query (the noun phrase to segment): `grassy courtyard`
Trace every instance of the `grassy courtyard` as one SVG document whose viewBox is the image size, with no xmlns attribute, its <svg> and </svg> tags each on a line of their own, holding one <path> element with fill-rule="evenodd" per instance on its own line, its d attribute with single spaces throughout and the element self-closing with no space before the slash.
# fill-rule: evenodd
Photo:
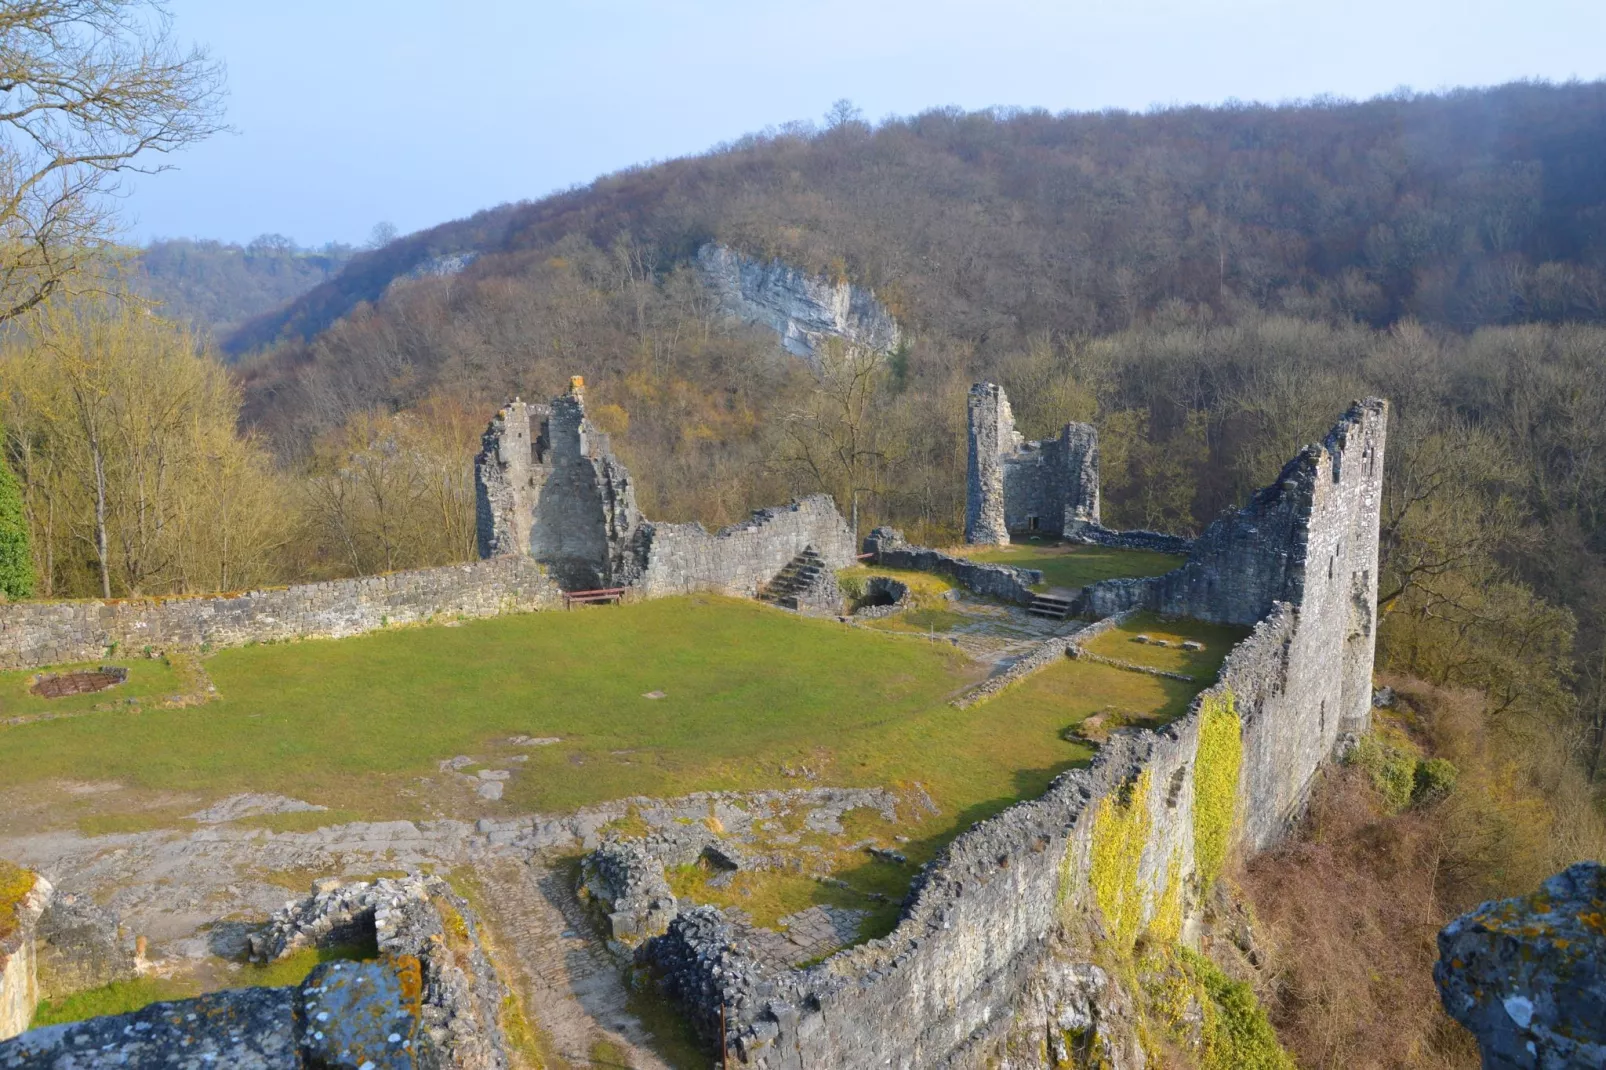
<svg viewBox="0 0 1606 1070">
<path fill-rule="evenodd" d="M 1111 705 L 1175 716 L 1197 688 L 1107 667 L 1066 662 L 972 710 L 955 710 L 947 701 L 977 679 L 978 668 L 950 646 L 802 618 L 752 603 L 706 595 L 385 632 L 344 640 L 262 645 L 219 652 L 204 661 L 221 697 L 203 706 L 177 709 L 117 708 L 0 729 L 0 782 L 9 791 L 69 782 L 111 782 L 158 798 L 182 793 L 183 805 L 245 791 L 278 792 L 331 807 L 332 813 L 287 815 L 277 820 L 310 827 L 340 819 L 560 811 L 634 794 L 669 796 L 695 790 L 794 787 L 810 784 L 924 786 L 943 811 L 916 830 L 932 844 L 1011 802 L 1039 793 L 1055 773 L 1088 757 L 1087 749 L 1059 738 L 1068 724 Z M 486 803 L 441 775 L 437 764 L 458 754 L 514 772 L 501 803 Z M 79 825 L 89 832 L 180 822 L 176 811 L 98 816 Z M 29 673 L 0 676 L 0 701 L 21 702 Z M 508 741 L 517 736 L 559 739 L 553 745 L 519 748 Z"/>
<path fill-rule="evenodd" d="M 1045 581 L 1038 589 L 1059 588 L 1079 588 L 1105 579 L 1146 577 L 1163 574 L 1183 565 L 1184 558 L 1177 555 L 1067 543 L 1045 539 L 1037 541 L 1025 541 L 1002 547 L 965 546 L 951 552 L 976 561 L 1041 570 Z"/>
</svg>

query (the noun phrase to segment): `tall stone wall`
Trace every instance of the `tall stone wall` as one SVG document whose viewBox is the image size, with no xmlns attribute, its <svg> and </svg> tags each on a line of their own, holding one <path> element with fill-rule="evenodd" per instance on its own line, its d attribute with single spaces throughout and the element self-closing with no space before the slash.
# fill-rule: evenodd
<svg viewBox="0 0 1606 1070">
<path fill-rule="evenodd" d="M 482 450 L 476 459 L 477 533 L 481 557 L 526 553 L 545 565 L 565 591 L 631 585 L 639 579 L 644 563 L 645 522 L 636 505 L 634 485 L 627 470 L 614 458 L 608 438 L 585 419 L 582 381 L 575 377 L 568 392 L 545 406 L 532 406 L 516 399 L 496 414 L 482 439 Z"/>
<path fill-rule="evenodd" d="M 1005 479 L 1002 457 L 1016 449 L 1021 439 L 1014 429 L 1012 410 L 1002 388 L 990 383 L 978 383 L 971 388 L 968 398 L 967 504 L 965 538 L 967 543 L 1008 545 L 1009 538 L 1005 512 Z"/>
<path fill-rule="evenodd" d="M 650 524 L 646 542 L 647 561 L 640 584 L 649 597 L 699 590 L 715 590 L 751 596 L 804 550 L 812 547 L 832 570 L 847 567 L 855 562 L 854 537 L 829 496 L 814 495 L 781 507 L 756 511 L 748 522 L 728 527 L 710 535 L 700 524 Z"/>
<path fill-rule="evenodd" d="M 1298 599 L 1263 602 L 1251 634 L 1230 653 L 1215 685 L 1202 694 L 1185 717 L 1157 732 L 1117 731 L 1088 768 L 1062 774 L 1044 795 L 966 830 L 918 879 L 897 929 L 887 937 L 840 953 L 811 970 L 772 973 L 752 958 L 706 910 L 683 913 L 649 951 L 706 1032 L 718 1033 L 717 1008 L 726 1007 L 724 1043 L 748 1065 L 765 1068 L 931 1066 L 1007 1027 L 1022 986 L 1046 954 L 1055 927 L 1093 908 L 1090 875 L 1094 826 L 1101 802 L 1139 788 L 1148 818 L 1138 876 L 1144 919 L 1151 918 L 1167 888 L 1179 881 L 1185 912 L 1193 912 L 1195 777 L 1202 723 L 1230 704 L 1240 719 L 1241 747 L 1235 837 L 1249 851 L 1266 847 L 1283 835 L 1342 730 L 1359 730 L 1367 717 L 1357 703 L 1363 672 L 1369 697 L 1372 624 L 1357 602 L 1375 579 L 1378 480 L 1381 476 L 1385 404 L 1372 400 L 1353 407 L 1318 450 L 1306 452 L 1290 469 L 1315 474 L 1305 508 L 1293 507 L 1294 525 L 1267 528 L 1265 577 L 1287 579 L 1295 567 L 1280 556 L 1322 563 L 1322 580 L 1275 588 Z M 1282 484 L 1258 496 L 1245 515 L 1263 517 Z M 1196 549 L 1190 565 L 1202 565 L 1211 546 L 1240 546 L 1242 539 L 1221 538 Z M 1168 584 L 1138 581 L 1152 608 Z"/>
<path fill-rule="evenodd" d="M 346 637 L 396 624 L 419 622 L 435 616 L 481 617 L 546 608 L 556 603 L 560 592 L 531 557 L 508 556 L 471 563 L 219 596 L 56 602 L 21 602 L 0 606 L 0 668 L 14 669 L 102 658 L 114 643 L 125 652 L 149 646 L 231 646 L 249 642 L 314 637 Z"/>
<path fill-rule="evenodd" d="M 1007 544 L 1011 533 L 1037 532 L 1057 537 L 1099 527 L 1101 504 L 1097 431 L 1089 424 L 1067 423 L 1058 438 L 1027 442 L 1016 432 L 1009 400 L 1001 387 L 991 383 L 977 383 L 970 390 L 966 542 Z"/>
</svg>

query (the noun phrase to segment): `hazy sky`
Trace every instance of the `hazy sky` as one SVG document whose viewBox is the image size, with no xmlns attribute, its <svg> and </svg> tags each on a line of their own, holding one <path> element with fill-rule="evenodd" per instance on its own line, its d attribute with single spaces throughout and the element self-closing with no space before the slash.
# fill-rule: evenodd
<svg viewBox="0 0 1606 1070">
<path fill-rule="evenodd" d="M 533 198 L 631 164 L 685 154 L 791 119 L 818 119 L 835 99 L 849 97 L 872 119 L 935 107 L 1042 106 L 1054 111 L 1241 100 L 1278 101 L 1324 94 L 1364 98 L 1405 86 L 1423 90 L 1534 77 L 1558 80 L 1606 77 L 1606 0 L 848 0 L 680 0 L 652 3 L 645 0 L 170 0 L 180 37 L 206 45 L 229 66 L 231 132 L 176 158 L 180 170 L 141 180 L 127 202 L 132 237 L 191 236 L 241 240 L 276 231 L 306 244 L 364 240 L 381 219 L 408 232 L 507 201 Z"/>
</svg>

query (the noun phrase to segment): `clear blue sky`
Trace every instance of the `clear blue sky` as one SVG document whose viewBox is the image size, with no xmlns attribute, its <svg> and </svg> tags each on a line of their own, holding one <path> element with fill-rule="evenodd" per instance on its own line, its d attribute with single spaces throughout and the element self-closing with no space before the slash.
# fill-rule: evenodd
<svg viewBox="0 0 1606 1070">
<path fill-rule="evenodd" d="M 408 232 L 507 201 L 534 198 L 630 164 L 680 155 L 796 118 L 818 119 L 837 98 L 850 97 L 872 119 L 935 107 L 1042 106 L 1054 111 L 1228 100 L 1279 101 L 1322 94 L 1364 98 L 1405 86 L 1423 90 L 1533 78 L 1606 77 L 1606 0 L 819 0 L 675 0 L 170 0 L 179 36 L 208 46 L 229 67 L 229 122 L 237 129 L 177 158 L 180 170 L 140 180 L 126 203 L 131 237 L 190 236 L 244 241 L 262 232 L 281 232 L 305 244 L 364 240 L 381 219 Z"/>
</svg>

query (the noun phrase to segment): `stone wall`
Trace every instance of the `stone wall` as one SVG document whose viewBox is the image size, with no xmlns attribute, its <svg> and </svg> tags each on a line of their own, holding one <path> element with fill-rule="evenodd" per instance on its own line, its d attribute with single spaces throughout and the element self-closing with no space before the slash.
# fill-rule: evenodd
<svg viewBox="0 0 1606 1070">
<path fill-rule="evenodd" d="M 974 593 L 1026 606 L 1031 605 L 1036 596 L 1031 587 L 1043 583 L 1043 574 L 1037 570 L 979 563 L 945 554 L 934 549 L 912 546 L 898 530 L 883 527 L 874 529 L 864 542 L 864 551 L 874 555 L 874 563 L 885 567 L 910 569 L 944 575 Z"/>
<path fill-rule="evenodd" d="M 481 558 L 526 554 L 545 565 L 564 590 L 586 590 L 634 584 L 642 573 L 647 526 L 636 505 L 634 485 L 627 470 L 614 458 L 608 438 L 585 418 L 582 381 L 576 377 L 567 393 L 540 407 L 515 399 L 496 413 L 482 438 L 482 451 L 475 459 L 478 545 Z"/>
<path fill-rule="evenodd" d="M 27 1030 L 40 997 L 37 974 L 36 939 L 38 924 L 50 901 L 53 888 L 41 877 L 36 877 L 32 890 L 16 903 L 8 906 L 0 904 L 0 909 L 8 909 L 13 916 L 0 921 L 0 1043 Z"/>
<path fill-rule="evenodd" d="M 1265 603 L 1251 633 L 1228 655 L 1216 684 L 1201 694 L 1185 717 L 1158 731 L 1117 730 L 1087 769 L 1062 773 L 1043 797 L 1011 808 L 961 834 L 918 878 L 895 931 L 805 971 L 767 972 L 707 910 L 681 915 L 652 946 L 652 957 L 669 973 L 668 988 L 697 1003 L 687 1009 L 704 1029 L 716 1028 L 707 1008 L 726 1007 L 725 1046 L 748 1065 L 767 1068 L 929 1066 L 1007 1026 L 1023 981 L 1046 956 L 1050 938 L 1067 920 L 1093 911 L 1090 875 L 1095 820 L 1102 800 L 1133 795 L 1148 816 L 1138 870 L 1139 912 L 1146 923 L 1175 881 L 1187 916 L 1193 913 L 1195 775 L 1202 724 L 1230 709 L 1239 719 L 1242 748 L 1234 836 L 1249 851 L 1275 843 L 1302 807 L 1313 777 L 1344 731 L 1364 728 L 1365 716 L 1352 702 L 1363 671 L 1370 686 L 1370 616 L 1357 611 L 1369 552 L 1375 577 L 1376 488 L 1382 465 L 1384 404 L 1370 401 L 1352 409 L 1318 450 L 1301 455 L 1306 470 L 1321 478 L 1309 484 L 1311 509 L 1292 511 L 1302 522 L 1269 532 L 1265 575 L 1287 577 L 1295 560 L 1333 561 L 1332 579 L 1282 588 L 1300 599 Z M 1263 517 L 1267 497 L 1259 494 L 1247 514 Z M 1206 547 L 1242 545 L 1231 538 L 1200 542 Z M 1162 591 L 1164 583 L 1137 584 L 1143 591 Z M 1198 547 L 1190 564 L 1205 564 Z"/>
<path fill-rule="evenodd" d="M 1015 429 L 1011 406 L 1003 389 L 994 383 L 975 383 L 969 394 L 966 542 L 1008 544 L 1012 533 L 1038 532 L 1055 538 L 1088 528 L 1100 530 L 1101 499 L 1097 431 L 1089 424 L 1067 423 L 1058 438 L 1027 442 Z"/>
<path fill-rule="evenodd" d="M 1005 481 L 1002 457 L 1018 448 L 1021 437 L 1015 432 L 1012 411 L 1003 389 L 991 383 L 977 383 L 971 388 L 968 399 L 967 505 L 965 527 L 965 541 L 972 544 L 1009 544 L 1005 506 Z"/>
<path fill-rule="evenodd" d="M 546 608 L 556 603 L 560 592 L 530 557 L 508 556 L 466 564 L 218 596 L 59 602 L 20 602 L 0 606 L 0 668 L 13 669 L 102 658 L 113 643 L 126 653 L 146 647 L 232 646 L 254 641 L 350 636 L 396 624 L 419 622 L 438 616 L 480 617 Z"/>
<path fill-rule="evenodd" d="M 479 545 L 486 558 L 526 556 L 546 565 L 563 591 L 632 586 L 651 597 L 705 589 L 752 596 L 806 549 L 813 548 L 833 571 L 854 563 L 853 537 L 829 496 L 815 495 L 782 507 L 756 511 L 749 520 L 710 534 L 699 524 L 652 523 L 636 507 L 633 479 L 613 454 L 607 437 L 586 420 L 582 382 L 576 377 L 567 393 L 540 407 L 514 400 L 497 413 L 486 431 L 476 463 Z"/>
<path fill-rule="evenodd" d="M 1072 527 L 1068 523 L 1065 536 L 1072 541 L 1105 547 L 1182 555 L 1188 554 L 1193 549 L 1194 539 L 1141 529 L 1118 531 L 1095 524 L 1085 524 Z"/>
<path fill-rule="evenodd" d="M 764 262 L 711 242 L 700 249 L 696 261 L 704 280 L 728 316 L 776 330 L 786 351 L 811 359 L 824 341 L 832 337 L 879 352 L 889 353 L 897 349 L 903 339 L 900 328 L 886 308 L 870 291 L 843 281 L 809 275 L 778 261 Z"/>
<path fill-rule="evenodd" d="M 855 557 L 852 534 L 829 496 L 813 495 L 782 507 L 755 511 L 749 521 L 710 534 L 699 524 L 651 524 L 647 542 L 647 562 L 640 582 L 647 597 L 654 597 L 704 589 L 751 596 L 808 547 L 818 553 L 831 570 L 852 566 Z"/>
</svg>

